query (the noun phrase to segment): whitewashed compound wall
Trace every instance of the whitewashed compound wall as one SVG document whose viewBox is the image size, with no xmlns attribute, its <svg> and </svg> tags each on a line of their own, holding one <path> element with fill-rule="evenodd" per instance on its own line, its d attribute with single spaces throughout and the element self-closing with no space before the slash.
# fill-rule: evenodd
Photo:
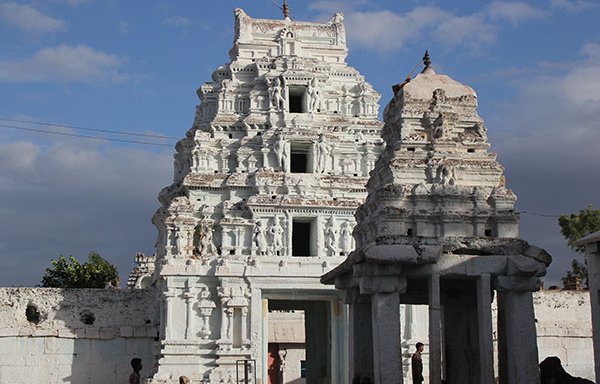
<svg viewBox="0 0 600 384">
<path fill-rule="evenodd" d="M 534 294 L 534 300 L 538 346 L 538 353 L 540 361 L 549 356 L 559 356 L 566 370 L 573 375 L 594 381 L 594 361 L 591 318 L 591 309 L 589 293 L 585 291 L 542 291 Z"/>
<path fill-rule="evenodd" d="M 129 363 L 132 357 L 141 357 L 144 363 L 142 376 L 148 377 L 152 375 L 158 352 L 156 340 L 158 325 L 158 315 L 155 290 L 105 290 L 73 289 L 69 290 L 34 288 L 1 288 L 0 293 L 0 383 L 22 384 L 37 383 L 85 383 L 100 384 L 125 383 L 131 371 Z M 543 291 L 534 294 L 534 298 L 540 360 L 550 356 L 559 356 L 568 372 L 592 380 L 594 376 L 589 292 L 555 291 Z M 415 323 L 427 322 L 427 307 L 417 306 L 410 317 L 419 321 L 403 320 L 414 329 L 404 334 L 411 338 L 403 341 L 406 365 L 415 342 L 427 340 L 427 330 Z M 26 311 L 28 304 L 36 307 L 40 317 L 37 325 L 27 320 Z M 409 370 L 408 365 L 404 368 L 407 375 Z"/>
<path fill-rule="evenodd" d="M 157 329 L 156 292 L 151 290 L 80 289 L 11 288 L 1 288 L 0 293 L 0 383 L 22 384 L 29 383 L 67 383 L 106 384 L 126 382 L 131 371 L 130 360 L 134 357 L 140 357 L 144 364 L 143 373 L 150 375 L 155 364 Z"/>
</svg>

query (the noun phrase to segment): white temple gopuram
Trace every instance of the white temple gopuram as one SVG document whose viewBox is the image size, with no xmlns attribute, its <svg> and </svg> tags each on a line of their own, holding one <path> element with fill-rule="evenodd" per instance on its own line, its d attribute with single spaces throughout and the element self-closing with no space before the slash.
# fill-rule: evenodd
<svg viewBox="0 0 600 384">
<path fill-rule="evenodd" d="M 174 182 L 160 193 L 161 207 L 152 219 L 159 231 L 156 272 L 161 293 L 160 326 L 161 353 L 153 383 L 174 382 L 179 375 L 188 375 L 193 382 L 232 383 L 244 376 L 253 382 L 277 382 L 284 365 L 304 383 L 347 383 L 347 314 L 342 301 L 342 293 L 320 283 L 319 277 L 341 263 L 354 248 L 352 233 L 355 224 L 354 213 L 365 198 L 368 175 L 384 147 L 378 115 L 379 94 L 345 60 L 347 53 L 345 30 L 341 13 L 325 23 L 254 19 L 238 8 L 235 12 L 235 36 L 229 63 L 215 69 L 211 80 L 197 89 L 200 101 L 193 126 L 176 146 Z M 293 348 L 282 350 L 268 340 L 277 336 L 276 324 L 286 324 L 286 316 L 291 327 L 286 333 L 305 333 L 287 341 L 303 344 L 293 358 Z"/>
<path fill-rule="evenodd" d="M 368 198 L 356 213 L 357 223 L 354 232 L 356 248 L 341 265 L 324 275 L 323 282 L 343 290 L 350 307 L 350 355 L 351 375 L 372 377 L 377 384 L 402 384 L 400 303 L 429 305 L 429 383 L 495 384 L 494 361 L 494 341 L 496 337 L 499 382 L 503 384 L 534 384 L 540 382 L 534 308 L 532 292 L 537 291 L 551 259 L 545 251 L 529 245 L 518 237 L 518 217 L 514 205 L 517 197 L 504 186 L 503 169 L 489 149 L 485 127 L 476 110 L 477 98 L 473 89 L 434 71 L 426 52 L 424 59 L 425 69 L 410 82 L 394 87 L 394 96 L 384 111 L 385 124 L 381 135 L 388 145 L 374 167 L 367 185 Z M 497 301 L 497 335 L 493 334 L 492 301 Z"/>
<path fill-rule="evenodd" d="M 594 378 L 591 311 L 596 335 L 600 334 L 600 307 L 597 303 L 600 271 L 598 233 L 582 240 L 588 252 L 592 292 L 548 290 L 536 291 L 551 259 L 546 252 L 519 239 L 516 197 L 504 184 L 504 170 L 490 151 L 485 125 L 478 115 L 475 90 L 433 70 L 428 54 L 424 58 L 424 70 L 411 80 L 394 87 L 394 96 L 384 111 L 385 126 L 378 119 L 379 95 L 346 60 L 347 50 L 342 14 L 322 24 L 289 19 L 285 6 L 283 20 L 254 19 L 238 8 L 235 12 L 235 35 L 229 63 L 217 68 L 209 81 L 197 89 L 200 101 L 192 126 L 176 145 L 174 181 L 158 195 L 161 206 L 152 219 L 159 231 L 155 256 L 138 255 L 125 289 L 0 288 L 0 384 L 61 383 L 116 384 L 127 382 L 133 357 L 143 360 L 142 381 L 148 384 L 176 384 L 184 374 L 195 384 L 351 384 L 356 377 L 366 377 L 376 384 L 411 383 L 410 359 L 416 342 L 424 342 L 425 384 L 540 384 L 539 362 L 550 356 L 558 356 L 570 374 Z"/>
</svg>

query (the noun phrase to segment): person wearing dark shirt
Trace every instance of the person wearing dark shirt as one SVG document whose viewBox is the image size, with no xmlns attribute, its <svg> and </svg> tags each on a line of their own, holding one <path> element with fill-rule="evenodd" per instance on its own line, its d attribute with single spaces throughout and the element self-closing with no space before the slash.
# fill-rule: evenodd
<svg viewBox="0 0 600 384">
<path fill-rule="evenodd" d="M 413 384 L 420 384 L 424 381 L 423 374 L 423 364 L 421 355 L 424 350 L 424 344 L 419 341 L 416 345 L 416 352 L 412 355 L 411 360 L 412 374 L 413 380 Z"/>
</svg>

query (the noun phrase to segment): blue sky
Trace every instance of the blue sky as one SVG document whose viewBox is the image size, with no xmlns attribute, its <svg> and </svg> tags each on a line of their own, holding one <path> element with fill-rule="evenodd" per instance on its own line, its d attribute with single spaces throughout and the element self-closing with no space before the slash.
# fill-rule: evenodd
<svg viewBox="0 0 600 384">
<path fill-rule="evenodd" d="M 499 1 L 329 1 L 289 0 L 292 16 L 299 20 L 325 20 L 337 10 L 344 11 L 350 51 L 348 59 L 382 95 L 382 106 L 391 98 L 391 85 L 405 78 L 429 49 L 436 70 L 472 86 L 479 94 L 479 112 L 486 122 L 492 147 L 505 167 L 508 185 L 518 196 L 519 210 L 552 215 L 574 212 L 590 204 L 600 209 L 600 150 L 600 29 L 600 3 L 590 0 Z M 173 1 L 59 0 L 0 1 L 0 118 L 57 123 L 78 127 L 183 137 L 193 121 L 197 87 L 209 79 L 213 69 L 227 61 L 233 37 L 233 8 L 240 7 L 253 17 L 280 18 L 281 13 L 270 0 Z M 149 220 L 158 206 L 157 193 L 172 180 L 173 139 L 115 135 L 0 120 L 0 222 L 0 286 L 37 285 L 50 259 L 62 254 L 82 257 L 94 250 L 118 266 L 123 281 L 131 269 L 135 251 L 153 252 L 156 232 Z M 545 284 L 557 283 L 575 254 L 565 246 L 554 217 L 521 214 L 521 237 L 546 249 L 555 257 Z M 166 144 L 162 146 L 100 141 L 12 129 L 6 125 Z"/>
</svg>

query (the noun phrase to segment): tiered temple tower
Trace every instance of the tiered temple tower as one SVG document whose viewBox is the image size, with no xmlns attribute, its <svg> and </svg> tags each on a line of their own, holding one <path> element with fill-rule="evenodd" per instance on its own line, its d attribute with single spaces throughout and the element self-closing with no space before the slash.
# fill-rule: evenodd
<svg viewBox="0 0 600 384">
<path fill-rule="evenodd" d="M 539 277 L 545 274 L 551 257 L 544 251 L 518 239 L 518 213 L 514 210 L 516 196 L 505 187 L 503 169 L 488 148 L 486 129 L 476 110 L 477 98 L 473 89 L 433 70 L 427 53 L 424 58 L 425 69 L 411 81 L 394 87 L 394 96 L 384 111 L 385 124 L 382 133 L 387 145 L 369 179 L 367 201 L 357 211 L 357 225 L 354 231 L 357 247 L 342 264 L 326 274 L 322 281 L 344 290 L 350 307 L 351 375 L 372 377 L 375 383 L 402 383 L 399 304 L 427 304 L 429 308 L 428 352 L 429 356 L 429 382 L 495 384 L 491 302 L 497 298 L 498 375 L 502 384 L 539 383 L 536 331 L 531 292 L 539 288 Z"/>
<path fill-rule="evenodd" d="M 235 12 L 235 36 L 229 63 L 216 69 L 211 80 L 197 89 L 200 100 L 193 126 L 176 146 L 174 183 L 160 192 L 161 207 L 152 219 L 158 229 L 156 277 L 161 290 L 161 354 L 153 383 L 171 383 L 184 373 L 195 382 L 236 383 L 236 374 L 265 383 L 279 373 L 268 371 L 270 359 L 277 360 L 276 366 L 282 369 L 286 353 L 272 349 L 269 343 L 269 313 L 303 313 L 306 347 L 305 366 L 307 382 L 348 383 L 345 341 L 347 317 L 342 305 L 340 292 L 319 283 L 319 277 L 343 261 L 355 245 L 352 236 L 355 209 L 365 200 L 368 175 L 384 147 L 378 115 L 379 95 L 356 70 L 346 64 L 347 46 L 342 14 L 337 14 L 326 23 L 297 22 L 286 16 L 283 20 L 254 19 L 238 8 Z M 244 369 L 239 366 L 241 360 L 255 360 Z"/>
</svg>

